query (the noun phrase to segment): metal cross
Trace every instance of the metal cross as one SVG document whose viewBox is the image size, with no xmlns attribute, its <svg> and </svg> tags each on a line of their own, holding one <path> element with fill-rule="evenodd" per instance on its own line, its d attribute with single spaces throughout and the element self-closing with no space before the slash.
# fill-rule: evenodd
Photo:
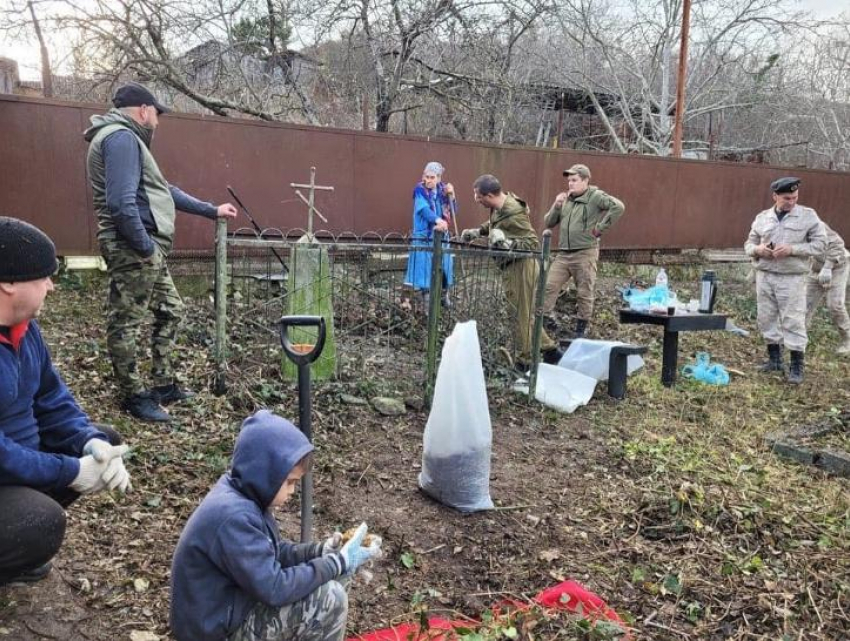
<svg viewBox="0 0 850 641">
<path fill-rule="evenodd" d="M 315 184 L 316 167 L 311 167 L 311 175 L 309 184 L 290 183 L 290 186 L 295 189 L 295 192 L 304 203 L 308 205 L 309 210 L 308 217 L 308 225 L 307 232 L 311 242 L 313 237 L 313 215 L 314 213 L 326 223 L 329 221 L 315 208 L 315 190 L 330 191 L 334 191 L 334 187 L 330 186 L 320 186 Z M 299 188 L 309 189 L 309 198 L 306 198 L 301 192 Z"/>
</svg>

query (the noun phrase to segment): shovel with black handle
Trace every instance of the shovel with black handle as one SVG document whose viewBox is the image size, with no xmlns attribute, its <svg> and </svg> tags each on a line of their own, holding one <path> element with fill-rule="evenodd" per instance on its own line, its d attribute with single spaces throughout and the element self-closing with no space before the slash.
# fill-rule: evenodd
<svg viewBox="0 0 850 641">
<path fill-rule="evenodd" d="M 299 407 L 299 427 L 308 440 L 312 443 L 311 412 L 311 388 L 310 365 L 320 357 L 326 340 L 326 328 L 325 319 L 320 316 L 283 316 L 280 321 L 280 334 L 281 344 L 284 352 L 297 368 Z M 305 543 L 310 541 L 312 537 L 313 483 L 312 472 L 308 472 L 302 477 L 301 492 L 301 542 Z M 289 329 L 293 327 L 317 327 L 317 336 L 314 344 L 294 343 L 290 340 Z"/>
</svg>

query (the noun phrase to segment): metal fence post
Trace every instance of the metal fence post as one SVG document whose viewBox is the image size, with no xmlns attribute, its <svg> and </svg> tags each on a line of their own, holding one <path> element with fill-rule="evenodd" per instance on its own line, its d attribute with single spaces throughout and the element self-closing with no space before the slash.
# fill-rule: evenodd
<svg viewBox="0 0 850 641">
<path fill-rule="evenodd" d="M 216 395 L 222 395 L 226 390 L 226 351 L 227 287 L 228 283 L 227 264 L 227 218 L 217 218 L 216 225 L 215 284 L 215 345 L 214 349 L 215 371 L 213 391 Z"/>
<path fill-rule="evenodd" d="M 535 293 L 534 312 L 534 323 L 532 339 L 531 369 L 529 381 L 529 400 L 533 400 L 536 392 L 537 372 L 540 356 L 540 346 L 543 328 L 543 309 L 548 268 L 552 231 L 547 229 L 543 234 L 542 251 L 539 257 L 539 269 L 537 285 Z"/>
<path fill-rule="evenodd" d="M 433 237 L 431 275 L 429 295 L 428 334 L 427 339 L 425 401 L 429 407 L 432 399 L 436 376 L 437 344 L 439 329 L 441 306 L 442 284 L 442 250 L 443 232 L 435 230 Z"/>
</svg>

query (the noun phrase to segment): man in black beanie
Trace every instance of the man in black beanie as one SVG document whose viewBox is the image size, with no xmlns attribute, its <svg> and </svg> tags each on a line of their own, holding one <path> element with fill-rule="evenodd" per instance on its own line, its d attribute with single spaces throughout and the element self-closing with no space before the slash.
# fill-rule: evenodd
<svg viewBox="0 0 850 641">
<path fill-rule="evenodd" d="M 87 165 L 98 222 L 98 237 L 101 253 L 106 262 L 109 279 L 107 333 L 107 345 L 124 409 L 140 420 L 152 422 L 168 422 L 171 418 L 162 406 L 189 398 L 192 394 L 177 384 L 171 362 L 174 341 L 184 307 L 167 267 L 167 257 L 172 247 L 177 210 L 211 219 L 236 216 L 236 208 L 228 202 L 217 206 L 199 200 L 168 183 L 160 171 L 150 149 L 160 115 L 169 111 L 146 87 L 137 83 L 129 83 L 117 88 L 113 98 L 114 108 L 105 114 L 91 117 L 91 127 L 83 134 L 89 145 Z M 137 366 L 138 343 L 142 321 L 149 313 L 153 314 L 151 388 L 144 385 Z"/>
<path fill-rule="evenodd" d="M 54 244 L 40 229 L 20 220 L 0 216 L 0 515 L 0 585 L 41 580 L 50 572 L 52 557 L 59 551 L 65 532 L 65 508 L 81 495 L 108 489 L 126 492 L 130 487 L 130 478 L 121 457 L 129 450 L 115 431 L 103 426 L 95 426 L 77 404 L 53 365 L 36 320 L 46 296 L 53 288 L 51 277 L 57 268 Z"/>
</svg>

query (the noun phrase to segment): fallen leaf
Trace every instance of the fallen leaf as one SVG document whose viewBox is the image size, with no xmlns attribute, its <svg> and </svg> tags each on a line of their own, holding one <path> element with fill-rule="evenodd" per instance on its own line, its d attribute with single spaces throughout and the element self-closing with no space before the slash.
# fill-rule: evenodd
<svg viewBox="0 0 850 641">
<path fill-rule="evenodd" d="M 540 560 L 547 562 L 551 562 L 562 557 L 560 553 L 557 549 L 548 549 L 540 552 L 538 556 Z"/>
</svg>

